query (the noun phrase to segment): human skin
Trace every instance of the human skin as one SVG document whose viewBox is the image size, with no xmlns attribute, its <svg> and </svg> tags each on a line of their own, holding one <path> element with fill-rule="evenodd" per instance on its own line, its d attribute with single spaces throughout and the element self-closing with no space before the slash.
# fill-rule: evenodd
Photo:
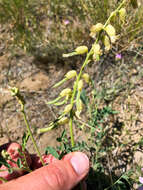
<svg viewBox="0 0 143 190">
<path fill-rule="evenodd" d="M 88 157 L 84 154 L 80 152 L 74 152 L 68 154 L 61 160 L 57 160 L 54 162 L 46 166 L 40 168 L 28 174 L 18 178 L 6 183 L 0 185 L 0 190 L 69 190 L 76 186 L 88 173 L 89 169 L 89 162 Z"/>
</svg>

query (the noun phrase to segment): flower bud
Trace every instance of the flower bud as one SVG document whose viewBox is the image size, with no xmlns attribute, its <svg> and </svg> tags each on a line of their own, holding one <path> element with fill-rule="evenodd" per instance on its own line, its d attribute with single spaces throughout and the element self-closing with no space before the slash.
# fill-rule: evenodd
<svg viewBox="0 0 143 190">
<path fill-rule="evenodd" d="M 77 110 L 75 113 L 76 117 L 79 119 L 81 119 L 80 115 L 81 113 L 82 112 Z"/>
<path fill-rule="evenodd" d="M 11 95 L 14 96 L 18 95 L 19 93 L 19 89 L 15 87 L 12 87 L 11 90 Z"/>
<path fill-rule="evenodd" d="M 101 53 L 100 45 L 98 44 L 94 44 L 93 47 L 94 54 L 100 55 Z"/>
<path fill-rule="evenodd" d="M 84 54 L 88 52 L 88 47 L 86 46 L 80 46 L 75 49 L 75 50 L 77 54 Z"/>
<path fill-rule="evenodd" d="M 66 117 L 62 117 L 58 122 L 59 125 L 63 125 L 67 123 L 68 123 L 69 119 Z"/>
<path fill-rule="evenodd" d="M 65 106 L 64 113 L 66 114 L 70 112 L 72 108 L 72 106 L 73 105 L 69 104 Z"/>
<path fill-rule="evenodd" d="M 96 33 L 102 30 L 104 26 L 102 25 L 104 24 L 98 23 L 97 24 L 92 26 L 90 29 L 90 30 L 92 33 Z"/>
<path fill-rule="evenodd" d="M 110 16 L 112 17 L 116 16 L 116 12 L 112 11 L 114 12 L 111 12 Z"/>
<path fill-rule="evenodd" d="M 63 89 L 60 94 L 61 97 L 68 96 L 71 94 L 71 89 L 69 88 L 65 88 L 67 89 Z"/>
<path fill-rule="evenodd" d="M 117 35 L 116 34 L 115 28 L 110 24 L 106 26 L 105 29 L 105 30 L 110 37 L 113 36 Z"/>
<path fill-rule="evenodd" d="M 83 104 L 80 98 L 77 105 L 77 110 L 80 111 L 82 111 L 83 107 Z"/>
<path fill-rule="evenodd" d="M 90 79 L 89 74 L 85 73 L 82 75 L 82 77 L 86 83 L 89 83 Z"/>
<path fill-rule="evenodd" d="M 125 21 L 126 13 L 126 9 L 125 8 L 121 8 L 119 11 L 119 16 L 121 21 L 124 22 Z"/>
<path fill-rule="evenodd" d="M 70 70 L 72 71 L 67 72 L 66 76 L 65 74 L 66 79 L 70 79 L 76 76 L 77 74 L 75 70 Z"/>
<path fill-rule="evenodd" d="M 77 112 L 76 110 L 75 114 L 80 120 L 80 115 L 83 109 L 83 104 L 81 100 L 82 99 L 79 99 L 76 105 L 77 109 Z"/>
<path fill-rule="evenodd" d="M 106 35 L 105 34 L 103 42 L 105 47 L 105 51 L 109 51 L 111 47 L 109 37 Z"/>
<path fill-rule="evenodd" d="M 99 55 L 98 55 L 94 53 L 93 56 L 93 60 L 95 61 L 99 61 L 100 59 Z"/>
<path fill-rule="evenodd" d="M 83 80 L 79 80 L 78 85 L 78 91 L 82 91 L 83 85 Z"/>
</svg>

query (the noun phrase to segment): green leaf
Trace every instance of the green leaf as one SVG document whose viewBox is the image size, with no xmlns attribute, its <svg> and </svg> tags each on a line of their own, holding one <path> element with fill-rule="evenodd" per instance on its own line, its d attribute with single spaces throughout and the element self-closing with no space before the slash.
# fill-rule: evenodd
<svg viewBox="0 0 143 190">
<path fill-rule="evenodd" d="M 124 183 L 122 181 L 118 181 L 117 184 L 122 185 Z"/>
<path fill-rule="evenodd" d="M 59 159 L 59 155 L 55 149 L 51 147 L 47 147 L 45 151 L 46 154 L 52 154 L 55 158 Z"/>
<path fill-rule="evenodd" d="M 8 164 L 6 160 L 2 157 L 0 157 L 0 164 L 1 164 L 5 166 L 9 169 L 11 168 L 10 164 Z"/>
<path fill-rule="evenodd" d="M 18 158 L 17 160 L 17 164 L 19 168 L 23 168 L 23 166 L 21 158 Z"/>
<path fill-rule="evenodd" d="M 82 100 L 83 104 L 85 104 L 87 107 L 88 103 L 88 97 L 86 95 L 86 91 L 84 90 L 83 89 L 80 95 L 80 99 Z"/>
<path fill-rule="evenodd" d="M 61 135 L 61 136 L 56 139 L 58 142 L 62 142 L 62 141 L 64 138 L 66 134 L 66 130 L 64 130 Z"/>
<path fill-rule="evenodd" d="M 26 135 L 25 131 L 22 138 L 22 149 L 25 150 L 26 145 L 28 141 L 30 135 L 29 134 L 28 132 Z"/>
</svg>

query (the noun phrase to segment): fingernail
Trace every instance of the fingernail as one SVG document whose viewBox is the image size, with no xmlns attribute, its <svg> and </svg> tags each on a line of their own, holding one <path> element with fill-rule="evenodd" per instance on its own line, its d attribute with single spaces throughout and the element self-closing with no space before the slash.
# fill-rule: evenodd
<svg viewBox="0 0 143 190">
<path fill-rule="evenodd" d="M 80 175 L 84 174 L 85 172 L 86 174 L 89 169 L 89 160 L 87 156 L 83 153 L 79 152 L 76 152 L 73 156 L 70 161 L 72 165 L 72 166 L 77 174 Z"/>
</svg>

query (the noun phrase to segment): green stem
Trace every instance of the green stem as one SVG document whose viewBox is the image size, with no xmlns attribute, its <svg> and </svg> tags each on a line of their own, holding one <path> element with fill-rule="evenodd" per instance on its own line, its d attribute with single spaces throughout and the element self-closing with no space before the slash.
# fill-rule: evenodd
<svg viewBox="0 0 143 190">
<path fill-rule="evenodd" d="M 61 85 L 68 80 L 66 79 L 68 78 L 64 78 L 64 79 L 60 81 L 53 86 L 53 88 L 55 88 Z"/>
<path fill-rule="evenodd" d="M 57 98 L 53 100 L 48 102 L 46 100 L 46 104 L 53 104 L 57 102 L 62 98 L 60 96 L 58 97 Z"/>
<path fill-rule="evenodd" d="M 89 58 L 92 54 L 92 47 L 91 49 L 87 55 L 85 60 L 77 77 L 76 83 L 75 83 L 71 99 L 71 104 L 73 108 L 74 103 L 74 99 L 76 94 L 78 83 L 81 77 L 83 71 L 85 67 L 88 63 Z M 73 110 L 71 110 L 70 115 L 70 119 L 69 123 L 70 129 L 71 145 L 73 148 L 75 144 L 73 130 L 73 112 L 72 114 Z"/>
<path fill-rule="evenodd" d="M 72 147 L 76 146 L 75 145 L 74 137 L 73 130 L 73 114 L 71 110 L 70 114 L 70 118 L 69 122 L 70 130 L 71 144 Z"/>
<path fill-rule="evenodd" d="M 28 132 L 29 133 L 34 146 L 36 151 L 37 152 L 41 162 L 43 166 L 45 165 L 43 161 L 42 157 L 37 145 L 35 140 L 34 139 L 33 134 L 32 136 L 32 131 L 31 130 L 27 119 L 26 116 L 24 109 L 20 112 L 22 112 L 24 119 Z"/>
<path fill-rule="evenodd" d="M 125 174 L 124 174 L 121 176 L 120 177 L 118 180 L 108 187 L 103 190 L 107 190 L 111 188 L 118 183 Z"/>
<path fill-rule="evenodd" d="M 89 125 L 80 119 L 77 119 L 76 121 L 81 124 L 84 125 L 89 128 L 92 129 L 93 127 Z"/>
</svg>

